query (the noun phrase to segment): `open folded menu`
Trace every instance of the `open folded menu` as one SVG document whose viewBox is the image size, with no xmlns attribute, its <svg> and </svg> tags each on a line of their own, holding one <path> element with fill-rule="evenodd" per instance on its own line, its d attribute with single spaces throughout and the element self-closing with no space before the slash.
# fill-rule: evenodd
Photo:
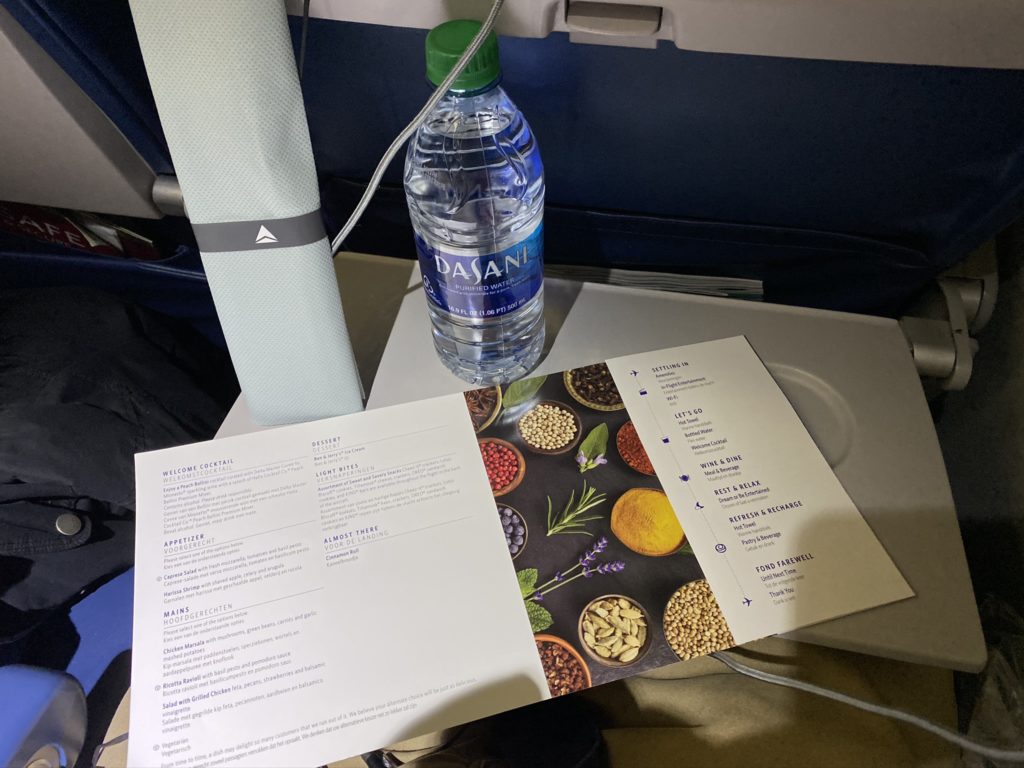
<svg viewBox="0 0 1024 768">
<path fill-rule="evenodd" d="M 313 766 L 429 732 L 914 595 L 838 481 L 746 338 L 737 337 L 607 360 L 554 375 L 347 416 L 137 455 L 137 536 L 129 766 Z"/>
</svg>

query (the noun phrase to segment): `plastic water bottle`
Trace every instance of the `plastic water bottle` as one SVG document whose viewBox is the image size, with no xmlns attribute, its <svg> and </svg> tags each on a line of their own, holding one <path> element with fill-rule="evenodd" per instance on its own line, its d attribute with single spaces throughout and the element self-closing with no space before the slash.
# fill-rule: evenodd
<svg viewBox="0 0 1024 768">
<path fill-rule="evenodd" d="M 544 344 L 543 291 L 543 169 L 537 144 L 525 119 L 501 88 L 497 41 L 493 32 L 410 142 L 406 159 L 404 181 L 435 344 L 440 359 L 458 377 L 477 384 L 504 383 L 522 376 L 535 366 Z M 445 23 L 431 30 L 426 41 L 427 77 L 435 86 L 442 82 L 480 28 L 479 22 L 459 20 Z"/>
</svg>

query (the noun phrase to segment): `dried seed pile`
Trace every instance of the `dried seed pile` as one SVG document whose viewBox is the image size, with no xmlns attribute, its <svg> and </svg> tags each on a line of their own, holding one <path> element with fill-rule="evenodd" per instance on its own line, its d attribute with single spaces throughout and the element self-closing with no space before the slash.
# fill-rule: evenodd
<svg viewBox="0 0 1024 768">
<path fill-rule="evenodd" d="M 549 689 L 552 696 L 558 696 L 576 692 L 588 688 L 586 674 L 582 665 L 578 659 L 561 645 L 545 640 L 537 640 L 536 644 Z"/>
<path fill-rule="evenodd" d="M 570 372 L 570 377 L 573 387 L 579 395 L 589 402 L 609 407 L 620 405 L 623 401 L 610 372 L 605 362 L 574 369 Z"/>
<path fill-rule="evenodd" d="M 486 442 L 480 444 L 481 455 L 484 463 L 489 483 L 493 492 L 497 493 L 511 484 L 516 477 L 519 470 L 519 459 L 511 449 L 499 443 Z"/>
<path fill-rule="evenodd" d="M 638 605 L 627 599 L 613 597 L 591 603 L 584 612 L 582 619 L 583 640 L 590 651 L 602 660 L 624 664 L 628 664 L 637 660 L 646 643 L 648 630 L 643 612 Z"/>
<path fill-rule="evenodd" d="M 640 439 L 632 421 L 628 421 L 620 428 L 616 439 L 618 451 L 625 462 L 634 470 L 646 475 L 654 475 L 655 471 L 648 455 Z"/>
<path fill-rule="evenodd" d="M 482 426 L 491 416 L 497 405 L 498 392 L 495 387 L 471 390 L 464 393 L 464 397 L 475 431 L 480 431 Z"/>
<path fill-rule="evenodd" d="M 577 430 L 573 413 L 551 404 L 540 404 L 522 417 L 519 422 L 519 430 L 524 440 L 533 447 L 548 450 L 553 450 L 564 447 L 575 438 Z"/>
<path fill-rule="evenodd" d="M 717 602 L 706 580 L 701 579 L 682 586 L 671 597 L 665 612 L 664 627 L 666 638 L 675 653 L 684 661 L 735 646 L 735 642 Z"/>
</svg>

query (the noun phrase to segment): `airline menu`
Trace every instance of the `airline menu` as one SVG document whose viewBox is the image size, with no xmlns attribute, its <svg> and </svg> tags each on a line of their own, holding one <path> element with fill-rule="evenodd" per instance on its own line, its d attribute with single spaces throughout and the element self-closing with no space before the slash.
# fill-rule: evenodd
<svg viewBox="0 0 1024 768">
<path fill-rule="evenodd" d="M 912 596 L 911 590 L 850 500 L 773 379 L 743 337 L 614 359 L 549 377 L 136 456 L 137 516 L 135 611 L 129 763 L 134 766 L 293 765 L 325 762 L 723 648 Z"/>
</svg>

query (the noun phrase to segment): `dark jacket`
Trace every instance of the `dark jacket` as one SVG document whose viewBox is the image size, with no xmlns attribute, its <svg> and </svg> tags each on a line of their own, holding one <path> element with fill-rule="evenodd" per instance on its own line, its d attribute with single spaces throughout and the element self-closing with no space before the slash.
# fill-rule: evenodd
<svg viewBox="0 0 1024 768">
<path fill-rule="evenodd" d="M 91 289 L 58 288 L 27 291 L 0 290 L 0 663 L 18 660 L 16 643 L 52 612 L 66 607 L 130 566 L 133 560 L 134 454 L 212 437 L 238 391 L 227 354 L 181 323 Z"/>
</svg>

